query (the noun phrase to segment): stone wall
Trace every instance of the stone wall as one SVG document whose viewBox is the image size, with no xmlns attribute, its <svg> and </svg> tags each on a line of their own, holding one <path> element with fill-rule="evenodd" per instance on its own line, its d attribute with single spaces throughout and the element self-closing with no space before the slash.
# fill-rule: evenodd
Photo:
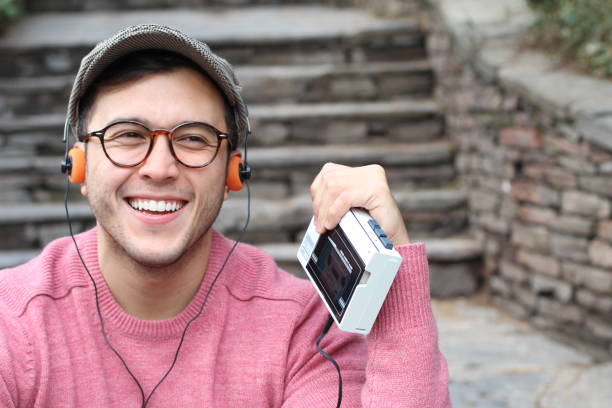
<svg viewBox="0 0 612 408">
<path fill-rule="evenodd" d="M 427 17 L 428 48 L 437 78 L 437 99 L 444 107 L 447 134 L 458 144 L 456 165 L 469 200 L 469 214 L 472 232 L 479 238 L 485 253 L 485 268 L 489 291 L 496 303 L 541 327 L 563 332 L 612 352 L 612 103 L 612 82 L 588 77 L 564 68 L 539 52 L 526 50 L 524 42 L 526 30 L 533 18 L 523 1 L 511 0 L 496 2 L 487 8 L 484 3 L 465 0 L 437 0 Z"/>
</svg>

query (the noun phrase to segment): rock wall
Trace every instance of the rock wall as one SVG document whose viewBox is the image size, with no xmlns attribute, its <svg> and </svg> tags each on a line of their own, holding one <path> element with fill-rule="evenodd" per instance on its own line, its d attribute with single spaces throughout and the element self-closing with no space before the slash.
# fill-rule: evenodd
<svg viewBox="0 0 612 408">
<path fill-rule="evenodd" d="M 463 186 L 469 198 L 469 217 L 472 231 L 482 243 L 488 290 L 497 304 L 541 327 L 563 332 L 612 352 L 612 82 L 586 76 L 563 67 L 542 53 L 526 50 L 524 41 L 532 16 L 523 1 L 505 0 L 486 6 L 481 2 L 465 0 L 436 0 L 427 16 L 428 48 L 437 78 L 436 96 L 444 111 L 447 133 L 458 145 L 456 164 Z"/>
</svg>

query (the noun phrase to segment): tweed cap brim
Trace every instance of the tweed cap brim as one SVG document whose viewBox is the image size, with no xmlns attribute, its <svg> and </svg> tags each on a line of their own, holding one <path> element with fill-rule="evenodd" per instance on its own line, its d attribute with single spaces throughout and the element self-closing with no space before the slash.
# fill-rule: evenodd
<svg viewBox="0 0 612 408">
<path fill-rule="evenodd" d="M 79 70 L 75 78 L 68 105 L 68 122 L 72 129 L 72 133 L 76 136 L 79 102 L 97 76 L 101 73 L 114 61 L 123 56 L 139 50 L 155 49 L 175 52 L 191 60 L 203 69 L 216 84 L 224 95 L 234 111 L 238 134 L 233 137 L 232 147 L 236 148 L 244 138 L 248 128 L 248 119 L 247 108 L 240 94 L 241 88 L 236 78 L 232 67 L 226 60 L 214 54 L 206 44 L 201 41 L 192 38 L 175 29 L 160 25 L 150 24 L 142 24 L 128 27 L 120 31 L 113 36 L 97 44 L 92 51 L 82 59 Z"/>
</svg>

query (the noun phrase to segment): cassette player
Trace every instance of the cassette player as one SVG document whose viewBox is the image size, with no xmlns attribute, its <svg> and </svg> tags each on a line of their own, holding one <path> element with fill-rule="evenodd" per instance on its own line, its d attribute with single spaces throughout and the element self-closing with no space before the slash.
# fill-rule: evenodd
<svg viewBox="0 0 612 408">
<path fill-rule="evenodd" d="M 316 232 L 312 219 L 297 254 L 298 259 L 340 329 L 350 332 L 368 334 L 371 330 L 402 261 L 401 256 L 393 249 L 393 245 L 377 222 L 363 209 L 352 209 L 345 214 L 336 228 L 323 234 Z"/>
</svg>

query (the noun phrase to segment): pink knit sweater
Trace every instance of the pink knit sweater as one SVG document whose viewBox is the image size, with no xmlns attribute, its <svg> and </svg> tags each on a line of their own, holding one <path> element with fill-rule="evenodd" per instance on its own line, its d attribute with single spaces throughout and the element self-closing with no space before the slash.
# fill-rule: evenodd
<svg viewBox="0 0 612 408">
<path fill-rule="evenodd" d="M 280 271 L 268 255 L 252 246 L 240 244 L 213 289 L 202 314 L 189 328 L 175 368 L 152 397 L 148 407 L 335 407 L 337 396 L 337 373 L 331 364 L 316 352 L 314 344 L 327 318 L 326 310 L 310 283 Z M 17 268 L 0 271 L 0 407 L 140 407 L 140 395 L 134 382 L 103 340 L 96 310 L 93 289 L 69 237 L 49 244 L 40 256 Z M 344 407 L 449 407 L 447 366 L 437 347 L 436 329 L 430 305 L 427 264 L 423 245 L 415 244 L 397 248 L 405 260 L 371 334 L 367 337 L 340 332 L 334 325 L 321 344 L 339 362 L 344 380 Z M 195 314 L 231 246 L 231 242 L 215 232 L 207 271 L 199 291 L 183 312 L 171 319 L 160 321 L 144 321 L 129 315 L 115 302 L 98 266 L 96 232 L 92 230 L 76 237 L 79 247 L 100 291 L 100 304 L 109 338 L 143 386 L 147 395 L 170 365 L 184 325 Z"/>
</svg>

